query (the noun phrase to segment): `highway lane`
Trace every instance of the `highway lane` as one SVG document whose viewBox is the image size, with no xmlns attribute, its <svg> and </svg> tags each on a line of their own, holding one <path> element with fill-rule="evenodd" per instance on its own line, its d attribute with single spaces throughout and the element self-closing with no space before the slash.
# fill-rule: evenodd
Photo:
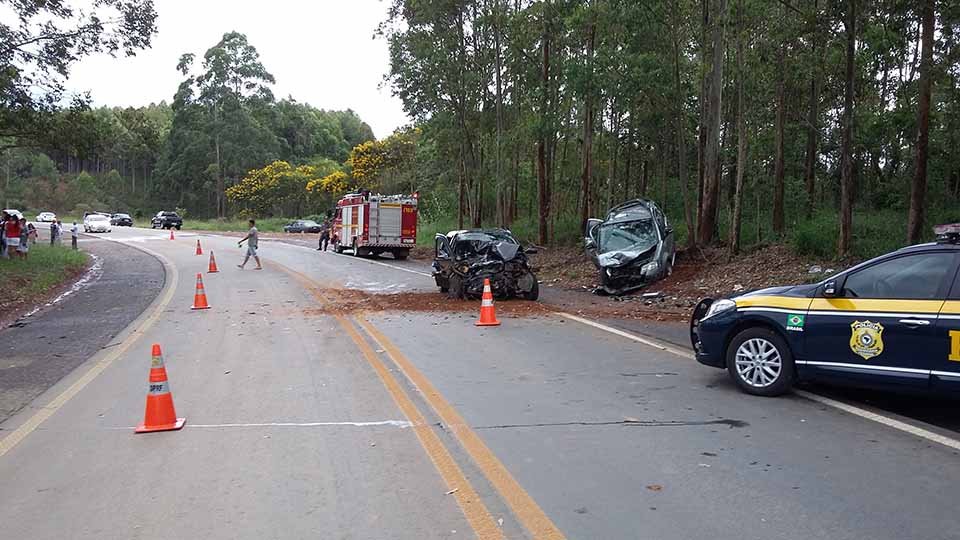
<svg viewBox="0 0 960 540">
<path fill-rule="evenodd" d="M 213 310 L 190 312 L 195 272 L 206 269 L 207 256 L 192 255 L 197 236 L 182 232 L 174 242 L 158 231 L 116 230 L 107 237 L 159 253 L 179 271 L 179 283 L 153 325 L 84 387 L 6 452 L 0 439 L 0 517 L 14 538 L 154 538 L 472 538 L 954 538 L 960 524 L 951 504 L 959 490 L 956 451 L 801 398 L 765 399 L 741 395 L 718 370 L 554 315 L 507 319 L 499 329 L 475 329 L 472 314 L 382 312 L 324 315 L 313 309 L 345 284 L 375 292 L 433 290 L 429 279 L 413 272 L 275 242 L 261 242 L 266 270 L 236 269 L 241 253 L 234 238 L 201 236 L 205 250 L 215 249 L 222 273 L 203 276 Z M 178 413 L 189 420 L 183 432 L 133 436 L 131 428 L 142 416 L 150 342 L 163 344 Z M 37 400 L 39 407 L 82 378 L 83 368 Z M 32 421 L 23 413 L 0 426 L 8 436 Z"/>
</svg>

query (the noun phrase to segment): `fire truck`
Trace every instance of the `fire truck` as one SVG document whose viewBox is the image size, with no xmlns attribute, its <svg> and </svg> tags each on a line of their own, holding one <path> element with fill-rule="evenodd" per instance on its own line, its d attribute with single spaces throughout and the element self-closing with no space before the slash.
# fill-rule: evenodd
<svg viewBox="0 0 960 540">
<path fill-rule="evenodd" d="M 354 256 L 379 255 L 389 251 L 398 260 L 406 259 L 410 250 L 416 243 L 418 194 L 408 195 L 390 195 L 372 194 L 365 190 L 343 196 L 338 202 L 336 207 L 331 238 L 335 252 L 341 253 L 345 250 L 351 250 Z"/>
</svg>

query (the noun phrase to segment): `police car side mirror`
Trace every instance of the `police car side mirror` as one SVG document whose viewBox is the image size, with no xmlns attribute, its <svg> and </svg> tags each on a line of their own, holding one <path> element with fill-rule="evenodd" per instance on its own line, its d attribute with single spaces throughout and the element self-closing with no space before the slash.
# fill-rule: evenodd
<svg viewBox="0 0 960 540">
<path fill-rule="evenodd" d="M 842 297 L 842 290 L 840 286 L 836 280 L 830 280 L 825 283 L 822 290 L 823 297 L 829 298 Z"/>
</svg>

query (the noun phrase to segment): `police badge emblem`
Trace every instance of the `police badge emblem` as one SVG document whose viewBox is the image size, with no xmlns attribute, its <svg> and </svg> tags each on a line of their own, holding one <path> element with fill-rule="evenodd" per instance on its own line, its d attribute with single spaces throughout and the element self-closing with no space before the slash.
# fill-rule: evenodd
<svg viewBox="0 0 960 540">
<path fill-rule="evenodd" d="M 880 323 L 876 323 L 869 321 L 854 321 L 851 325 L 852 334 L 850 341 L 850 347 L 853 352 L 866 360 L 869 360 L 883 353 L 884 347 L 882 337 L 883 327 Z"/>
</svg>

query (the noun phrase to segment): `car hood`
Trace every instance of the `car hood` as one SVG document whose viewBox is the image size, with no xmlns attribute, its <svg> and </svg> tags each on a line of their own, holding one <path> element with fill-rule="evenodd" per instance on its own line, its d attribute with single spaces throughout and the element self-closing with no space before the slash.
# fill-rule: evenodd
<svg viewBox="0 0 960 540">
<path fill-rule="evenodd" d="M 612 251 L 597 255 L 598 265 L 602 268 L 616 268 L 625 266 L 640 262 L 647 262 L 654 254 L 658 245 L 654 245 L 646 249 L 635 251 Z"/>
<path fill-rule="evenodd" d="M 758 296 L 778 296 L 801 297 L 810 297 L 818 288 L 820 284 L 806 284 L 802 285 L 779 286 L 760 289 L 737 295 L 733 298 L 746 298 Z"/>
</svg>

